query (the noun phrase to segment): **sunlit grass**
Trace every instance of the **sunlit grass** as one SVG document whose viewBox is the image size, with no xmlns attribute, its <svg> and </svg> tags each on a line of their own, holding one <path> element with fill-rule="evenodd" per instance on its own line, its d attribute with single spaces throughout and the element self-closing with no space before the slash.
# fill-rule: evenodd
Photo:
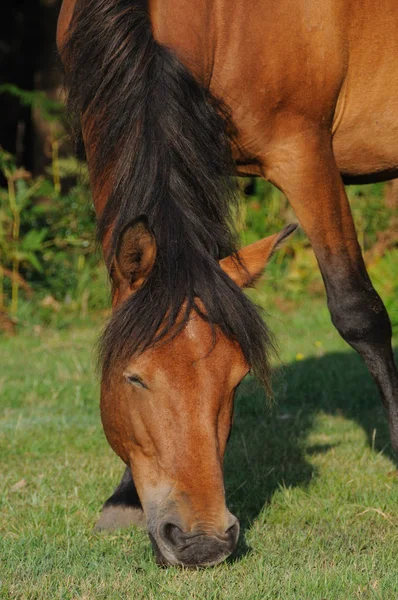
<svg viewBox="0 0 398 600">
<path fill-rule="evenodd" d="M 159 569 L 155 564 L 146 533 L 134 530 L 105 536 L 91 532 L 103 501 L 109 496 L 122 471 L 122 465 L 109 448 L 103 435 L 98 408 L 98 386 L 94 368 L 93 345 L 100 326 L 96 322 L 74 330 L 26 332 L 3 342 L 0 381 L 1 410 L 0 429 L 1 482 L 0 527 L 0 598 L 75 599 L 142 599 L 175 598 L 194 599 L 307 600 L 396 599 L 398 587 L 398 475 L 390 450 L 385 418 L 375 390 L 360 359 L 346 347 L 332 327 L 324 302 L 305 298 L 292 309 L 291 305 L 279 307 L 264 289 L 257 297 L 266 305 L 269 324 L 276 333 L 281 357 L 275 363 L 276 400 L 272 408 L 250 378 L 242 384 L 237 398 L 234 428 L 227 453 L 225 471 L 228 504 L 241 521 L 242 535 L 237 554 L 222 565 L 208 570 Z"/>
</svg>

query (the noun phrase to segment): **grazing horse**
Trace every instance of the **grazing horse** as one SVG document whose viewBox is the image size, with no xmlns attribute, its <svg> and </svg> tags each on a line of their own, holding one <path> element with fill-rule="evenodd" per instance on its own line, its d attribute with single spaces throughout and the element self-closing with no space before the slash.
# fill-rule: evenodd
<svg viewBox="0 0 398 600">
<path fill-rule="evenodd" d="M 239 531 L 238 520 L 226 509 L 222 471 L 223 457 L 231 426 L 234 390 L 250 368 L 266 386 L 269 381 L 268 354 L 272 345 L 264 322 L 241 289 L 255 282 L 275 248 L 295 226 L 237 251 L 233 223 L 235 193 L 232 174 L 263 176 L 286 194 L 314 249 L 325 284 L 332 321 L 344 339 L 363 357 L 380 391 L 388 417 L 393 448 L 398 451 L 398 377 L 391 346 L 391 326 L 385 307 L 372 285 L 364 265 L 343 183 L 386 180 L 398 175 L 398 9 L 397 0 L 257 0 L 64 0 L 59 20 L 58 46 L 65 69 L 71 114 L 78 119 L 88 163 L 99 234 L 112 284 L 113 316 L 102 338 L 101 416 L 108 442 L 128 467 L 119 486 L 104 508 L 98 527 L 113 527 L 145 519 L 158 561 L 165 564 L 208 565 L 219 563 L 235 548 Z"/>
</svg>

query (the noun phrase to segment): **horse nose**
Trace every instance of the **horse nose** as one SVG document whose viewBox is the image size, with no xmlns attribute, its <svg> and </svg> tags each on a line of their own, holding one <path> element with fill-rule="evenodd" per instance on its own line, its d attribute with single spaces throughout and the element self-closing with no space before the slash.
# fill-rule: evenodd
<svg viewBox="0 0 398 600">
<path fill-rule="evenodd" d="M 239 535 L 239 522 L 237 518 L 230 514 L 228 529 L 220 532 L 211 530 L 206 532 L 203 528 L 188 532 L 184 532 L 178 525 L 169 521 L 164 522 L 160 525 L 159 530 L 160 544 L 158 544 L 160 550 L 165 546 L 167 549 L 167 554 L 172 553 L 175 563 L 186 566 L 208 566 L 217 564 L 223 560 L 235 550 Z"/>
</svg>

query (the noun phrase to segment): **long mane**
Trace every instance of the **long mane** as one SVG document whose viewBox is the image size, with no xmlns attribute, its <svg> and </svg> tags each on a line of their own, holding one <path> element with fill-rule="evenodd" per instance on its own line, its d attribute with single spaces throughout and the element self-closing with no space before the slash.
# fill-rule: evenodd
<svg viewBox="0 0 398 600">
<path fill-rule="evenodd" d="M 256 307 L 220 268 L 218 260 L 237 251 L 237 238 L 233 223 L 238 201 L 231 150 L 234 129 L 226 106 L 198 82 L 171 50 L 154 40 L 146 0 L 80 0 L 77 4 L 64 51 L 67 56 L 67 80 L 70 113 L 78 117 L 90 134 L 90 169 L 94 180 L 105 183 L 104 174 L 111 178 L 111 191 L 98 223 L 99 240 L 112 233 L 110 248 L 105 260 L 111 266 L 119 233 L 125 224 L 138 215 L 146 214 L 157 241 L 157 256 L 153 271 L 143 286 L 115 312 L 102 337 L 101 352 L 103 367 L 107 370 L 115 361 L 124 360 L 156 343 L 176 329 L 184 325 L 198 297 L 205 309 L 203 316 L 240 344 L 245 357 L 254 372 L 267 387 L 269 380 L 268 352 L 272 346 L 267 329 Z M 184 304 L 185 317 L 181 320 L 181 310 Z"/>
</svg>

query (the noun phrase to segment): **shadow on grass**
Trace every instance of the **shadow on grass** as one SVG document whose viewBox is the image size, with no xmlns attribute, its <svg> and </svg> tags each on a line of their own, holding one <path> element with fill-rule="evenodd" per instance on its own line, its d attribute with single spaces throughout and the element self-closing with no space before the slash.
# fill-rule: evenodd
<svg viewBox="0 0 398 600">
<path fill-rule="evenodd" d="M 225 462 L 225 479 L 228 505 L 231 511 L 239 518 L 243 535 L 270 500 L 280 486 L 306 486 L 316 474 L 314 467 L 306 460 L 305 454 L 327 452 L 332 446 L 328 444 L 304 448 L 304 444 L 317 416 L 320 412 L 344 417 L 357 422 L 365 431 L 370 445 L 374 445 L 375 451 L 382 451 L 395 460 L 389 441 L 387 420 L 375 387 L 362 360 L 353 350 L 342 353 L 334 353 L 293 363 L 276 370 L 275 381 L 276 401 L 271 409 L 263 393 L 249 377 L 243 382 L 236 399 L 234 424 Z M 248 551 L 241 534 L 241 544 L 231 561 L 237 560 Z M 376 430 L 376 438 L 372 441 L 373 431 Z M 397 361 L 398 353 L 396 349 L 395 354 Z"/>
</svg>

